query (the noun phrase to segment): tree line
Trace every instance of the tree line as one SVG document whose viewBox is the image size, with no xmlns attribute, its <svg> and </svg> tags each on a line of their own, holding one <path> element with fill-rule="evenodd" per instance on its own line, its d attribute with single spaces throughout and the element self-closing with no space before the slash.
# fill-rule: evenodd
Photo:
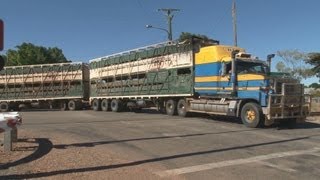
<svg viewBox="0 0 320 180">
<path fill-rule="evenodd" d="M 300 80 L 309 78 L 310 77 L 315 76 L 320 77 L 320 53 L 318 52 L 305 53 L 298 50 L 284 50 L 282 51 L 278 51 L 277 54 L 282 60 L 276 64 L 276 70 L 279 72 L 284 72 L 288 73 L 293 77 Z"/>
<path fill-rule="evenodd" d="M 69 62 L 63 53 L 63 52 L 60 48 L 56 47 L 48 47 L 38 46 L 31 43 L 27 43 L 25 42 L 20 45 L 16 46 L 15 49 L 11 49 L 7 50 L 6 54 L 2 55 L 5 61 L 5 66 L 15 66 L 26 65 L 43 64 L 60 63 Z"/>
</svg>

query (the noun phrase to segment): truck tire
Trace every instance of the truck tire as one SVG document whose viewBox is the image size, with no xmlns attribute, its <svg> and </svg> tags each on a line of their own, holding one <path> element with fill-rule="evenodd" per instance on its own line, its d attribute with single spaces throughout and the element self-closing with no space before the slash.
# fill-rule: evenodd
<svg viewBox="0 0 320 180">
<path fill-rule="evenodd" d="M 9 104 L 6 102 L 1 102 L 0 105 L 0 110 L 1 112 L 5 112 L 9 111 Z"/>
<path fill-rule="evenodd" d="M 253 102 L 249 102 L 244 105 L 241 110 L 241 119 L 243 123 L 246 127 L 254 128 L 261 127 L 264 125 L 264 119 L 263 114 L 261 108 L 258 104 Z"/>
<path fill-rule="evenodd" d="M 178 102 L 177 107 L 177 111 L 179 116 L 183 117 L 187 117 L 188 116 L 187 107 L 187 103 L 184 99 L 180 99 Z"/>
<path fill-rule="evenodd" d="M 80 110 L 82 105 L 80 101 L 74 100 L 70 100 L 68 103 L 68 108 L 70 111 L 79 110 Z"/>
<path fill-rule="evenodd" d="M 122 104 L 120 100 L 116 99 L 113 99 L 110 104 L 111 108 L 112 111 L 115 112 L 120 112 L 122 108 Z"/>
<path fill-rule="evenodd" d="M 101 109 L 101 100 L 99 99 L 94 99 L 92 102 L 92 109 L 95 111 L 100 111 Z"/>
<path fill-rule="evenodd" d="M 177 114 L 177 102 L 175 100 L 169 99 L 171 100 L 166 101 L 166 111 L 167 115 L 168 115 L 172 116 Z"/>
<path fill-rule="evenodd" d="M 103 99 L 101 102 L 101 107 L 102 111 L 108 111 L 109 109 L 109 100 L 107 99 Z"/>
</svg>

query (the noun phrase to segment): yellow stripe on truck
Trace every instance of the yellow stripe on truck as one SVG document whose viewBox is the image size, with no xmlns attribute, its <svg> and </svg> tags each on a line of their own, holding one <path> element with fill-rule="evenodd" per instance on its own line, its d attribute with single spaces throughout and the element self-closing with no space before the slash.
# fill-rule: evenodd
<svg viewBox="0 0 320 180">
<path fill-rule="evenodd" d="M 224 81 L 230 81 L 230 76 L 206 76 L 204 77 L 195 77 L 195 82 L 207 82 Z M 240 74 L 242 75 L 238 75 L 238 81 L 242 81 L 259 80 L 265 80 L 265 76 L 264 75 L 252 74 Z"/>
</svg>

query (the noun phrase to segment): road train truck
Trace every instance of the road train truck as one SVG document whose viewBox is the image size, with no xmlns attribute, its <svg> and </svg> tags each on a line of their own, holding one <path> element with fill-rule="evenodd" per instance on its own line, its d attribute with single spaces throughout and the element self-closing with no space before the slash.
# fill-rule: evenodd
<svg viewBox="0 0 320 180">
<path fill-rule="evenodd" d="M 237 47 L 221 45 L 217 42 L 211 43 L 190 43 L 163 43 L 119 53 L 90 60 L 90 101 L 93 109 L 98 110 L 119 112 L 127 108 L 134 110 L 154 106 L 170 115 L 188 116 L 192 112 L 235 117 L 241 118 L 243 124 L 249 127 L 259 127 L 265 125 L 270 125 L 278 121 L 286 121 L 294 123 L 305 120 L 309 110 L 308 105 L 305 101 L 303 85 L 290 77 L 276 76 L 271 76 L 270 65 L 272 55 L 268 56 L 268 61 L 262 61 L 248 53 L 244 49 Z"/>
<path fill-rule="evenodd" d="M 13 110 L 15 111 L 25 107 L 29 107 L 35 105 L 42 107 L 53 108 L 57 108 L 63 110 L 81 110 L 84 104 L 88 104 L 90 88 L 89 83 L 89 66 L 81 62 L 79 63 L 75 62 L 73 63 L 67 63 L 45 64 L 34 65 L 12 66 L 5 67 L 4 70 L 0 71 L 0 111 L 3 112 Z"/>
</svg>

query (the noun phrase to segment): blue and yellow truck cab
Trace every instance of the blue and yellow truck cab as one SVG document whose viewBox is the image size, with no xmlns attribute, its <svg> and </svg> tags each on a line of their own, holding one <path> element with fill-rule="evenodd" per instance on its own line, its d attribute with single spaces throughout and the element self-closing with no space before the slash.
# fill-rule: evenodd
<svg viewBox="0 0 320 180">
<path fill-rule="evenodd" d="M 199 99 L 190 99 L 189 104 L 189 111 L 240 117 L 243 123 L 249 127 L 257 127 L 265 125 L 270 125 L 277 121 L 287 121 L 294 123 L 305 119 L 308 113 L 308 106 L 304 101 L 303 86 L 293 79 L 289 77 L 274 77 L 270 76 L 270 67 L 267 61 L 262 61 L 250 54 L 246 53 L 244 49 L 238 47 L 219 45 L 213 45 L 200 48 L 199 52 L 195 53 L 194 74 L 194 90 L 195 96 Z M 271 61 L 271 57 L 267 60 Z"/>
<path fill-rule="evenodd" d="M 266 106 L 266 100 L 267 92 L 265 90 L 269 85 L 269 81 L 267 77 L 267 66 L 266 62 L 258 60 L 245 53 L 244 49 L 227 46 L 215 45 L 217 46 L 212 46 L 201 48 L 199 53 L 196 53 L 195 60 L 195 92 L 202 96 L 203 95 L 224 95 L 233 94 L 239 98 L 243 98 L 252 99 L 258 102 L 262 106 Z M 239 52 L 236 56 L 236 74 L 233 75 L 231 69 L 232 59 L 231 54 L 234 50 Z M 233 87 L 234 83 L 236 87 L 235 91 L 233 91 Z"/>
</svg>

